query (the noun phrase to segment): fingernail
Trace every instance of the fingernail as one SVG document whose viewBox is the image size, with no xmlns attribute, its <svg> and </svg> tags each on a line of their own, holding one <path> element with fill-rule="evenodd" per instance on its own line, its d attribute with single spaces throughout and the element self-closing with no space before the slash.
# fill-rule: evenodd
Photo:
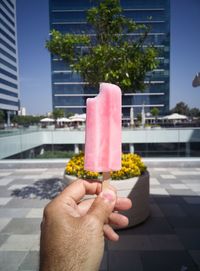
<svg viewBox="0 0 200 271">
<path fill-rule="evenodd" d="M 114 192 L 115 191 L 109 190 L 108 189 L 103 191 L 100 193 L 100 195 L 102 198 L 110 203 L 114 202 L 116 198 L 116 196 Z"/>
</svg>

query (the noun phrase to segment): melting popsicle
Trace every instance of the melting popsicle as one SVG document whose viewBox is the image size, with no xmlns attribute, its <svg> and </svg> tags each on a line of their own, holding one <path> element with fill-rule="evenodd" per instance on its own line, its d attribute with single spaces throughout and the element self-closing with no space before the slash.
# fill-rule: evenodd
<svg viewBox="0 0 200 271">
<path fill-rule="evenodd" d="M 86 126 L 85 147 L 84 168 L 91 171 L 98 172 L 103 172 L 103 180 L 107 179 L 108 181 L 110 171 L 115 171 L 121 169 L 121 92 L 120 88 L 116 85 L 108 83 L 100 83 L 100 93 L 94 98 L 87 98 Z"/>
</svg>

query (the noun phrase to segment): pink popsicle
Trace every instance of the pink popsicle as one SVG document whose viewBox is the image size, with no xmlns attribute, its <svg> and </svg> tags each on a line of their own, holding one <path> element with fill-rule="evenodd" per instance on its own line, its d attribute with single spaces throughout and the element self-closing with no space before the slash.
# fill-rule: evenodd
<svg viewBox="0 0 200 271">
<path fill-rule="evenodd" d="M 94 98 L 88 98 L 87 101 L 86 124 L 85 151 L 84 164 L 84 168 L 91 171 L 98 172 L 107 172 L 119 170 L 121 169 L 121 92 L 120 88 L 116 85 L 108 83 L 100 83 L 100 93 Z"/>
</svg>

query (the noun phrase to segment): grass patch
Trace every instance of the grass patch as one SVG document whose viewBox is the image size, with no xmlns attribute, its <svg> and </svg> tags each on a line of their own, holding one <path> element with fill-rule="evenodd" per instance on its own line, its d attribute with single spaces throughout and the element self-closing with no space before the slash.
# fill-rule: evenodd
<svg viewBox="0 0 200 271">
<path fill-rule="evenodd" d="M 36 159 L 49 159 L 64 158 L 70 158 L 74 156 L 74 152 L 70 151 L 45 151 L 44 153 L 36 156 Z"/>
</svg>

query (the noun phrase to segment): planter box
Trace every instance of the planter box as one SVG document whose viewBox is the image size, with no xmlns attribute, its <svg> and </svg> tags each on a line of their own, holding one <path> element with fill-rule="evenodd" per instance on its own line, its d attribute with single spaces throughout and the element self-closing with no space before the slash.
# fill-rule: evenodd
<svg viewBox="0 0 200 271">
<path fill-rule="evenodd" d="M 124 180 L 111 180 L 111 185 L 115 187 L 117 191 L 118 196 L 130 198 L 133 204 L 131 209 L 127 211 L 121 211 L 120 213 L 124 214 L 125 215 L 129 218 L 129 223 L 128 227 L 132 227 L 141 223 L 145 221 L 148 217 L 150 213 L 149 200 L 149 174 L 147 170 L 143 175 L 136 177 Z M 77 179 L 77 177 L 66 175 L 64 177 L 65 184 L 68 185 L 73 182 Z"/>
</svg>

